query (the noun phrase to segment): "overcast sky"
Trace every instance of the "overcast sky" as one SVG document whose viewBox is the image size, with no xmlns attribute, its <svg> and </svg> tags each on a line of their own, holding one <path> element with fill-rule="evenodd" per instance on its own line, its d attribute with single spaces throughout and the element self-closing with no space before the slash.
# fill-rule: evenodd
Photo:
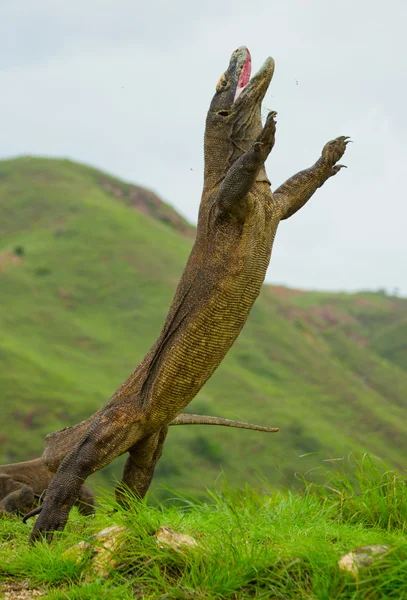
<svg viewBox="0 0 407 600">
<path fill-rule="evenodd" d="M 349 166 L 319 190 L 306 207 L 279 227 L 267 280 L 295 287 L 342 290 L 397 288 L 407 296 L 407 201 L 405 187 L 407 158 L 406 79 L 407 45 L 406 41 L 407 3 L 403 0 L 249 0 L 161 1 L 111 0 L 0 0 L 0 111 L 1 117 L 0 158 L 29 154 L 67 157 L 99 167 L 127 180 L 151 188 L 195 223 L 202 186 L 203 155 L 202 146 L 205 115 L 218 79 L 227 66 L 231 52 L 241 44 L 250 47 L 254 72 L 270 54 L 276 60 L 276 71 L 263 107 L 278 111 L 277 141 L 266 167 L 274 188 L 300 169 L 310 166 L 318 157 L 325 142 L 339 135 L 350 135 L 354 141 L 342 162 Z"/>
</svg>

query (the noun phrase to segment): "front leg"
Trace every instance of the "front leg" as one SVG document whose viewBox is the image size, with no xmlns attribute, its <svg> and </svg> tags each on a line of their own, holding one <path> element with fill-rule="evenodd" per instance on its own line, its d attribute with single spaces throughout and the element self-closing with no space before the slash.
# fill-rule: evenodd
<svg viewBox="0 0 407 600">
<path fill-rule="evenodd" d="M 327 179 L 339 172 L 339 170 L 345 166 L 336 164 L 339 159 L 343 156 L 347 144 L 351 140 L 346 136 L 341 136 L 329 142 L 324 146 L 321 156 L 315 164 L 310 168 L 300 172 L 289 179 L 284 183 L 274 192 L 274 196 L 280 205 L 282 214 L 281 219 L 287 219 L 300 209 L 309 200 L 316 190 L 324 184 Z"/>
<path fill-rule="evenodd" d="M 252 188 L 255 182 L 259 172 L 272 149 L 275 142 L 276 121 L 275 120 L 276 112 L 273 111 L 268 114 L 264 127 L 250 149 L 237 159 L 227 172 L 225 177 L 219 188 L 215 201 L 218 213 L 218 216 L 244 210 L 244 202 L 245 198 Z"/>
</svg>

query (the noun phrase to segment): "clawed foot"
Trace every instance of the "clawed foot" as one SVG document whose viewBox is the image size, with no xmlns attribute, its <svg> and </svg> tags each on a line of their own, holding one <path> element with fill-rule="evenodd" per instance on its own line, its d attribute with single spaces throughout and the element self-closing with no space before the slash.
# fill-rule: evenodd
<svg viewBox="0 0 407 600">
<path fill-rule="evenodd" d="M 274 145 L 275 141 L 276 123 L 275 117 L 277 116 L 277 112 L 271 110 L 267 116 L 265 124 L 254 145 L 255 151 L 261 151 L 266 152 L 265 157 L 268 155 Z"/>
<path fill-rule="evenodd" d="M 40 508 L 40 513 L 38 518 L 30 535 L 30 543 L 33 544 L 37 541 L 45 540 L 49 543 L 52 539 L 54 531 L 62 531 L 64 528 L 68 519 L 69 514 L 69 510 L 64 508 L 53 510 L 46 507 L 45 502 Z M 23 519 L 26 520 L 38 512 L 39 511 L 33 511 Z"/>
<path fill-rule="evenodd" d="M 259 141 L 263 141 L 260 138 L 266 137 L 269 142 L 271 139 L 274 145 L 274 135 L 276 131 L 276 121 L 275 117 L 277 116 L 277 111 L 270 111 L 267 116 L 265 124 L 259 138 Z"/>
<path fill-rule="evenodd" d="M 338 160 L 342 157 L 346 149 L 347 144 L 351 141 L 349 136 L 341 136 L 329 142 L 323 147 L 322 153 L 322 159 L 327 165 L 330 171 L 329 176 L 332 176 L 339 172 L 342 168 L 346 168 L 346 166 L 341 164 L 336 164 Z"/>
</svg>

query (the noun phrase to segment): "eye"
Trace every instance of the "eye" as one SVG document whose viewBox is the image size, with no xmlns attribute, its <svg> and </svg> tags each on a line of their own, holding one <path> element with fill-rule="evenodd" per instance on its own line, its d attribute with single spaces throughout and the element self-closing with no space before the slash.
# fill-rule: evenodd
<svg viewBox="0 0 407 600">
<path fill-rule="evenodd" d="M 230 81 L 228 81 L 227 76 L 226 78 L 224 73 L 220 79 L 217 84 L 216 89 L 217 92 L 224 91 L 228 89 L 230 85 Z"/>
</svg>

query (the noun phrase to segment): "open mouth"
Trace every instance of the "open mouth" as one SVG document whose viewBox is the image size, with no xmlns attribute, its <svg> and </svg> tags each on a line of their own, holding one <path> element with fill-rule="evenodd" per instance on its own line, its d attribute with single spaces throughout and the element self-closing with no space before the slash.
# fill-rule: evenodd
<svg viewBox="0 0 407 600">
<path fill-rule="evenodd" d="M 234 99 L 233 101 L 235 102 L 242 92 L 248 83 L 250 79 L 251 71 L 251 56 L 249 51 L 246 47 L 246 58 L 242 67 L 235 93 Z"/>
<path fill-rule="evenodd" d="M 260 104 L 264 97 L 274 72 L 274 62 L 272 58 L 268 57 L 259 70 L 251 77 L 251 56 L 249 50 L 244 46 L 242 46 L 234 51 L 231 57 L 228 68 L 220 78 L 216 87 L 216 93 L 210 106 L 210 111 L 215 113 L 220 116 L 227 117 L 237 111 L 244 110 L 245 107 L 255 110 Z"/>
</svg>

